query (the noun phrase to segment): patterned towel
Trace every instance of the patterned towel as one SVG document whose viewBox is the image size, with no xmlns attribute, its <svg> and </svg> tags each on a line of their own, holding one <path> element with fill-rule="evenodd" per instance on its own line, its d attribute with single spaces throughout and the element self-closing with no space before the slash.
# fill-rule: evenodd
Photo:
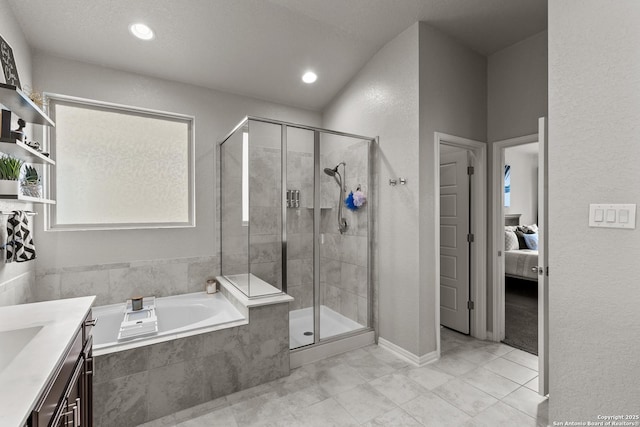
<svg viewBox="0 0 640 427">
<path fill-rule="evenodd" d="M 5 247 L 6 259 L 6 263 L 15 262 L 23 262 L 32 260 L 36 258 L 36 254 L 34 244 L 28 226 L 27 214 L 23 211 L 14 211 L 7 220 L 7 239 Z"/>
</svg>

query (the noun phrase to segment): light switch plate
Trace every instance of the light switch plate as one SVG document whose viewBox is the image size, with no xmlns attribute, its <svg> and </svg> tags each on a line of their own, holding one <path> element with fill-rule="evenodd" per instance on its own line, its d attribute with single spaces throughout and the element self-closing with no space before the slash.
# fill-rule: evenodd
<svg viewBox="0 0 640 427">
<path fill-rule="evenodd" d="M 597 228 L 612 228 L 635 229 L 636 219 L 636 204 L 590 204 L 589 209 L 589 226 Z"/>
</svg>

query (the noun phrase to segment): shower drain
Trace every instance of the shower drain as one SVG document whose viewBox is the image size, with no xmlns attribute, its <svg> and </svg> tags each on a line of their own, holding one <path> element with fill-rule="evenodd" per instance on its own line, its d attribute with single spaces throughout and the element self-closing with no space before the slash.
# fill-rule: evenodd
<svg viewBox="0 0 640 427">
<path fill-rule="evenodd" d="M 313 332 L 307 331 L 308 332 L 304 332 L 303 335 L 308 336 L 312 336 L 313 334 Z"/>
</svg>

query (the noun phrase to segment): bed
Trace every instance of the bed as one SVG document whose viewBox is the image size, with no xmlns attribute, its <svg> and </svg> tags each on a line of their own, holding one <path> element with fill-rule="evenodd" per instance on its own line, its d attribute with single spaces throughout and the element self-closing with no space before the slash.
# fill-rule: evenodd
<svg viewBox="0 0 640 427">
<path fill-rule="evenodd" d="M 537 227 L 535 224 L 529 225 L 520 225 L 520 214 L 505 215 L 505 276 L 508 277 L 537 282 L 538 278 L 537 268 L 534 272 L 533 268 L 538 266 L 537 233 Z M 518 239 L 516 233 L 524 234 L 535 234 L 535 245 L 531 243 L 532 249 L 526 246 L 522 238 Z"/>
<path fill-rule="evenodd" d="M 515 250 L 505 251 L 505 276 L 524 280 L 537 281 L 538 277 L 537 271 L 531 270 L 538 265 L 538 250 L 522 249 Z"/>
</svg>

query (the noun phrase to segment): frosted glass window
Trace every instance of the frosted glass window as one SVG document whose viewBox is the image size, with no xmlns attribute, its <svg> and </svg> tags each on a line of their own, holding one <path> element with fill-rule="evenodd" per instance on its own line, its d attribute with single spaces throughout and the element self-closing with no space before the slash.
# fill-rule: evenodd
<svg viewBox="0 0 640 427">
<path fill-rule="evenodd" d="M 57 165 L 52 169 L 51 182 L 52 195 L 58 203 L 50 208 L 47 222 L 49 229 L 100 229 L 182 227 L 194 226 L 193 143 L 193 117 L 157 112 L 72 98 L 49 95 L 49 110 L 57 126 L 50 131 L 50 148 Z"/>
</svg>

